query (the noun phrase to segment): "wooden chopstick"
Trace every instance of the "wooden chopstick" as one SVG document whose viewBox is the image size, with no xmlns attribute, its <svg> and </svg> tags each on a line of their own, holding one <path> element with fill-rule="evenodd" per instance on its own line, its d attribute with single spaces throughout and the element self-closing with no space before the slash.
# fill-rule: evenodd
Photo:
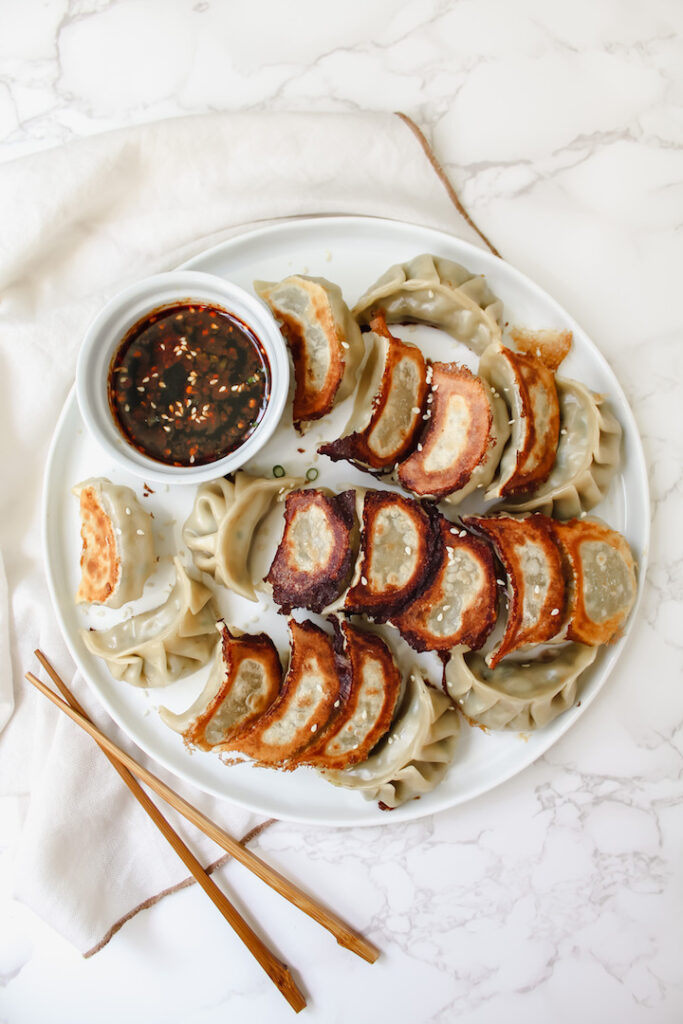
<svg viewBox="0 0 683 1024">
<path fill-rule="evenodd" d="M 380 951 L 368 940 L 354 930 L 333 912 L 327 909 L 218 826 L 120 748 L 94 726 L 73 698 L 76 710 L 66 704 L 46 687 L 46 695 L 117 760 L 217 844 L 295 906 L 333 934 L 339 944 L 370 963 L 376 962 Z M 41 651 L 36 650 L 36 656 L 65 697 L 71 693 Z"/>
<path fill-rule="evenodd" d="M 297 1014 L 306 1006 L 306 1000 L 294 981 L 286 965 L 280 962 L 244 919 L 207 873 L 201 864 L 151 800 L 130 772 L 100 740 L 97 736 L 91 733 L 123 781 L 159 829 L 198 883 L 252 954 Z M 63 701 L 31 673 L 26 673 L 26 678 L 63 711 L 71 716 L 78 715 L 80 719 L 79 724 L 87 723 L 97 732 L 84 710 L 42 654 L 35 653 L 65 697 Z"/>
</svg>

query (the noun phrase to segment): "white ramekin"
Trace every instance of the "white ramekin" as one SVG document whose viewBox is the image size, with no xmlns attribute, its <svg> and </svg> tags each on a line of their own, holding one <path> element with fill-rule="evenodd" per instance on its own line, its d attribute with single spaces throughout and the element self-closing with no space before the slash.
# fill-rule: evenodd
<svg viewBox="0 0 683 1024">
<path fill-rule="evenodd" d="M 152 276 L 134 284 L 111 299 L 88 328 L 79 353 L 76 381 L 77 398 L 83 420 L 98 444 L 121 467 L 139 477 L 159 483 L 178 484 L 194 484 L 233 472 L 255 455 L 271 437 L 281 417 L 287 397 L 289 384 L 289 362 L 286 346 L 276 322 L 265 305 L 240 287 L 211 274 L 196 271 L 180 270 Z M 233 314 L 250 328 L 260 341 L 270 364 L 271 390 L 265 413 L 252 434 L 238 449 L 219 460 L 205 465 L 186 467 L 167 466 L 141 453 L 128 443 L 114 422 L 107 397 L 107 379 L 112 358 L 127 332 L 154 309 L 178 303 L 193 302 L 217 306 Z"/>
</svg>

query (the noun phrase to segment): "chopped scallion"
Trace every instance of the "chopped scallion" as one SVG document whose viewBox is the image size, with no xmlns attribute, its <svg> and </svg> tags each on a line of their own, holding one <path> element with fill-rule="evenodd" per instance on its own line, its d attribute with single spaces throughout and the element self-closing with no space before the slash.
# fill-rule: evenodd
<svg viewBox="0 0 683 1024">
<path fill-rule="evenodd" d="M 273 466 L 273 476 L 276 478 L 280 478 L 285 476 L 285 471 L 284 467 L 280 465 Z"/>
<path fill-rule="evenodd" d="M 317 468 L 311 467 L 306 473 L 306 479 L 310 482 L 314 481 L 318 478 L 319 472 Z"/>
</svg>

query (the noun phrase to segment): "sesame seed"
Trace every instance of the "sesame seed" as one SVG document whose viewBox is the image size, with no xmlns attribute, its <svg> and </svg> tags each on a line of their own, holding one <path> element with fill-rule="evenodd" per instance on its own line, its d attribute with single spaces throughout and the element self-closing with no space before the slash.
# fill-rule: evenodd
<svg viewBox="0 0 683 1024">
<path fill-rule="evenodd" d="M 127 515 L 131 515 L 131 509 L 128 507 L 125 508 L 125 512 Z"/>
<path fill-rule="evenodd" d="M 334 708 L 338 708 L 340 705 L 340 700 L 338 700 L 334 702 Z"/>
<path fill-rule="evenodd" d="M 514 425 L 515 421 L 514 419 L 511 419 L 508 421 L 509 425 Z"/>
<path fill-rule="evenodd" d="M 144 530 L 140 529 L 136 529 L 136 534 L 140 536 L 144 536 Z"/>
<path fill-rule="evenodd" d="M 439 613 L 437 616 L 437 622 L 441 622 L 443 619 L 443 613 Z"/>
<path fill-rule="evenodd" d="M 419 414 L 421 410 L 420 409 L 419 407 L 412 407 L 412 410 L 411 410 L 413 414 Z"/>
<path fill-rule="evenodd" d="M 344 349 L 348 350 L 350 347 L 348 343 L 343 341 L 342 342 L 341 344 Z"/>
<path fill-rule="evenodd" d="M 311 727 L 311 732 L 314 733 L 316 732 L 318 727 L 317 724 L 314 723 Z"/>
<path fill-rule="evenodd" d="M 405 552 L 407 555 L 411 555 L 412 554 L 412 550 L 411 547 L 407 546 L 405 548 Z"/>
<path fill-rule="evenodd" d="M 449 532 L 454 535 L 459 535 L 459 533 L 458 529 L 454 527 L 455 528 L 451 528 Z"/>
<path fill-rule="evenodd" d="M 498 578 L 496 580 L 497 584 L 501 586 L 505 586 L 505 582 L 502 579 Z"/>
<path fill-rule="evenodd" d="M 534 594 L 538 595 L 540 592 L 540 587 L 539 585 L 535 585 L 534 588 Z"/>
<path fill-rule="evenodd" d="M 361 579 L 361 583 L 366 587 L 368 582 L 366 577 L 362 575 Z"/>
<path fill-rule="evenodd" d="M 460 538 L 467 536 L 467 531 L 464 529 L 463 528 L 458 534 Z"/>
<path fill-rule="evenodd" d="M 420 443 L 418 443 L 417 447 L 417 451 L 421 452 L 423 449 L 423 445 Z"/>
<path fill-rule="evenodd" d="M 145 389 L 144 387 L 140 386 L 139 385 L 136 389 L 138 392 L 143 393 L 144 393 Z"/>
<path fill-rule="evenodd" d="M 555 616 L 559 615 L 559 609 L 556 608 L 551 611 L 551 616 Z"/>
</svg>

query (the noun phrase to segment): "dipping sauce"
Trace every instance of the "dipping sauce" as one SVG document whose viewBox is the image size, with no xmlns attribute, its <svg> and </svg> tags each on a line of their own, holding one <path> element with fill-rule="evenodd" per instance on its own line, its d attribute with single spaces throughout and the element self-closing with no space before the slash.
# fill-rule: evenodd
<svg viewBox="0 0 683 1024">
<path fill-rule="evenodd" d="M 264 415 L 270 393 L 270 370 L 268 359 L 255 333 L 234 315 L 216 306 L 182 302 L 153 311 L 129 330 L 111 361 L 108 377 L 109 406 L 120 432 L 139 452 L 167 465 L 185 467 L 212 463 L 235 451 L 249 438 Z"/>
</svg>

